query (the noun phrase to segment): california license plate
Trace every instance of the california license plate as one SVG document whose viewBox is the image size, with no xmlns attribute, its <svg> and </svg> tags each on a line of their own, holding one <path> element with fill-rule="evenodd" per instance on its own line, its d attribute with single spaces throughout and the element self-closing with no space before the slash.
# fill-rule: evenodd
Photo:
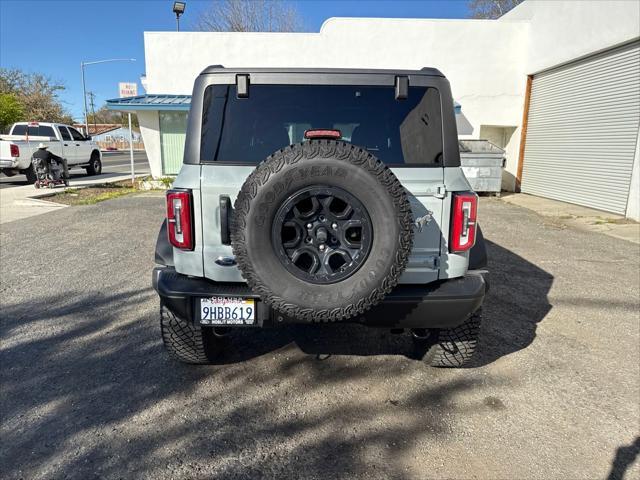
<svg viewBox="0 0 640 480">
<path fill-rule="evenodd" d="M 251 325 L 255 323 L 255 300 L 235 297 L 212 297 L 208 298 L 201 298 L 200 305 L 201 318 L 200 323 L 204 325 Z"/>
</svg>

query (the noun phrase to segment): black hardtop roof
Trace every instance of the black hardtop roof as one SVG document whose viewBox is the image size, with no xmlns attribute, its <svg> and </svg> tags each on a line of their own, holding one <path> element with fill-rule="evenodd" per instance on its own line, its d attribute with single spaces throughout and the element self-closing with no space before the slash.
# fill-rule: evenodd
<svg viewBox="0 0 640 480">
<path fill-rule="evenodd" d="M 240 74 L 263 73 L 281 73 L 285 74 L 296 73 L 311 74 L 315 73 L 322 74 L 354 74 L 373 75 L 377 74 L 406 76 L 411 75 L 434 76 L 445 77 L 438 69 L 425 67 L 419 70 L 367 69 L 335 68 L 300 68 L 296 67 L 286 68 L 266 68 L 262 67 L 256 68 L 226 68 L 220 65 L 212 65 L 203 70 L 200 74 L 214 74 L 218 73 L 231 74 L 237 73 Z"/>
</svg>

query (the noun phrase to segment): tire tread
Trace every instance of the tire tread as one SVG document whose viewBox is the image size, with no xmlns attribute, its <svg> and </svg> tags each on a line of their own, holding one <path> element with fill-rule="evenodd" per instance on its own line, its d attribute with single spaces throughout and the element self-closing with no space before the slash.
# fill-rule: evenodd
<svg viewBox="0 0 640 480">
<path fill-rule="evenodd" d="M 477 341 L 482 318 L 481 311 L 477 311 L 464 322 L 460 325 L 450 329 L 440 329 L 437 333 L 437 339 L 430 347 L 424 358 L 428 364 L 435 367 L 454 368 L 465 366 L 472 359 L 477 347 Z"/>
<path fill-rule="evenodd" d="M 161 304 L 160 308 L 161 332 L 163 342 L 171 357 L 182 362 L 192 364 L 206 364 L 210 363 L 209 358 L 210 357 L 205 340 L 202 327 L 196 326 L 185 320 L 179 318 L 165 306 Z"/>
<path fill-rule="evenodd" d="M 407 266 L 413 243 L 413 217 L 406 191 L 395 175 L 384 163 L 367 151 L 344 141 L 326 140 L 312 140 L 307 142 L 291 145 L 277 151 L 259 164 L 244 183 L 235 202 L 231 231 L 231 240 L 233 253 L 243 276 L 253 291 L 260 295 L 263 301 L 276 310 L 288 316 L 302 318 L 310 322 L 333 322 L 360 315 L 379 303 L 397 284 L 400 276 Z M 395 258 L 389 273 L 378 287 L 373 289 L 366 297 L 358 299 L 350 304 L 332 309 L 317 310 L 303 307 L 286 301 L 276 293 L 257 276 L 251 266 L 245 239 L 246 218 L 249 213 L 251 202 L 257 194 L 259 187 L 265 184 L 271 175 L 278 172 L 287 165 L 292 165 L 302 161 L 313 161 L 315 157 L 327 158 L 331 157 L 360 166 L 376 177 L 391 195 L 400 227 L 399 247 L 395 253 Z"/>
</svg>

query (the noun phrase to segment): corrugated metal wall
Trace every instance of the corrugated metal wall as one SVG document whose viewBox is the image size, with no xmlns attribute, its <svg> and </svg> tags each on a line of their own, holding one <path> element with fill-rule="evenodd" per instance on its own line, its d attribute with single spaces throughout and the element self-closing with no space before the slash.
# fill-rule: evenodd
<svg viewBox="0 0 640 480">
<path fill-rule="evenodd" d="M 533 76 L 523 167 L 522 186 L 523 192 L 617 213 L 624 214 L 626 209 L 640 119 L 640 41 L 593 56 L 575 63 Z"/>
<path fill-rule="evenodd" d="M 162 165 L 163 175 L 175 175 L 179 173 L 183 163 L 183 159 L 186 135 L 187 121 L 187 112 L 159 111 L 159 119 Z"/>
</svg>

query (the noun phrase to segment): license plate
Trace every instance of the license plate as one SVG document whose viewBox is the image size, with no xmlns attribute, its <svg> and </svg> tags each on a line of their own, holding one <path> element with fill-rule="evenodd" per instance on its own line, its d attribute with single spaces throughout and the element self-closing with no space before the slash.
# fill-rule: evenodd
<svg viewBox="0 0 640 480">
<path fill-rule="evenodd" d="M 202 298 L 200 302 L 201 324 L 206 325 L 251 325 L 255 323 L 255 300 L 233 297 L 211 297 L 209 298 Z"/>
</svg>

